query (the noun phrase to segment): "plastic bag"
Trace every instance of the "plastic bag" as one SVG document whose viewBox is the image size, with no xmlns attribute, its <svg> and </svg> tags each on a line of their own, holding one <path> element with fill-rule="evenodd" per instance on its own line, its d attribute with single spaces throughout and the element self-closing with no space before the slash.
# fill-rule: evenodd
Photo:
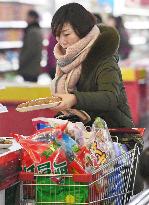
<svg viewBox="0 0 149 205">
<path fill-rule="evenodd" d="M 98 166 L 105 163 L 114 158 L 115 158 L 115 152 L 112 139 L 111 137 L 105 121 L 102 119 L 98 117 L 93 124 L 91 130 L 91 137 L 89 138 L 87 143 L 92 153 L 94 153 L 97 159 Z"/>
</svg>

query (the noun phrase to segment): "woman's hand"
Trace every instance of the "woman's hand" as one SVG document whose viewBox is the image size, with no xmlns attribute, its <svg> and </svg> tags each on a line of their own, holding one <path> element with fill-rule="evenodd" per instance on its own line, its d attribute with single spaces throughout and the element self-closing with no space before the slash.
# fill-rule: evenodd
<svg viewBox="0 0 149 205">
<path fill-rule="evenodd" d="M 75 95 L 73 94 L 55 94 L 53 95 L 59 97 L 63 100 L 62 101 L 58 106 L 52 108 L 52 110 L 56 111 L 60 112 L 58 111 L 63 111 L 71 109 L 73 106 L 77 104 L 77 100 Z"/>
</svg>

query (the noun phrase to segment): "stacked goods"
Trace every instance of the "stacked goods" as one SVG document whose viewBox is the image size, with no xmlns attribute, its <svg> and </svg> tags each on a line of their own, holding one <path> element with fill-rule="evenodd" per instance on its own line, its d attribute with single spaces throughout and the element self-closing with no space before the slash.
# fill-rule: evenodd
<svg viewBox="0 0 149 205">
<path fill-rule="evenodd" d="M 76 182 L 69 178 L 64 179 L 63 175 L 70 174 L 92 174 L 99 169 L 100 165 L 106 163 L 115 157 L 114 146 L 106 124 L 101 118 L 97 118 L 93 124 L 93 125 L 88 132 L 85 126 L 80 122 L 73 123 L 66 120 L 41 118 L 33 119 L 33 123 L 37 130 L 36 133 L 30 136 L 24 136 L 16 134 L 13 135 L 21 145 L 23 149 L 22 169 L 26 172 L 33 172 L 39 174 L 53 174 L 53 177 L 46 177 L 38 176 L 36 181 L 37 185 L 35 188 L 36 202 L 42 204 L 42 202 L 55 202 L 55 195 L 56 197 L 56 201 L 63 203 L 66 203 L 72 201 L 70 204 L 79 203 L 84 203 L 88 201 L 89 190 L 87 182 L 81 182 L 82 186 L 81 187 L 79 182 Z M 98 195 L 101 190 L 101 185 L 97 183 L 94 184 L 94 190 Z M 47 193 L 51 193 L 50 195 Z"/>
</svg>

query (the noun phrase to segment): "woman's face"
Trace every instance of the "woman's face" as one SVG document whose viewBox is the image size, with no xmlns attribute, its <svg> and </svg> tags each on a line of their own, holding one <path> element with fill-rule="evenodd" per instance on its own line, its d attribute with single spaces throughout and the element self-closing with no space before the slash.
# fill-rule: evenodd
<svg viewBox="0 0 149 205">
<path fill-rule="evenodd" d="M 65 23 L 62 28 L 60 35 L 61 36 L 56 36 L 56 39 L 63 49 L 66 49 L 70 46 L 74 44 L 78 41 L 80 40 L 79 36 L 76 34 L 72 27 L 69 23 Z"/>
</svg>

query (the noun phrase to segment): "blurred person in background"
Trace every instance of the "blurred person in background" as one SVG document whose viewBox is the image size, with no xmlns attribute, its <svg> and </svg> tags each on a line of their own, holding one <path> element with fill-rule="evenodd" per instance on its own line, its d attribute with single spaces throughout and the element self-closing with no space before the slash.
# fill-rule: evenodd
<svg viewBox="0 0 149 205">
<path fill-rule="evenodd" d="M 99 116 L 105 120 L 109 128 L 122 127 L 134 127 L 132 120 L 122 79 L 121 72 L 116 59 L 115 56 L 119 43 L 119 36 L 115 28 L 100 24 L 98 27 L 95 16 L 88 11 L 81 5 L 77 3 L 71 3 L 62 6 L 58 9 L 53 17 L 51 25 L 52 31 L 58 42 L 54 48 L 54 54 L 57 60 L 57 65 L 55 78 L 52 82 L 52 93 L 62 99 L 62 102 L 57 106 L 53 108 L 56 112 L 61 112 L 72 115 L 78 115 L 85 119 L 85 124 L 91 125 L 97 116 Z"/>
<path fill-rule="evenodd" d="M 118 31 L 120 35 L 120 43 L 118 51 L 119 55 L 121 60 L 124 60 L 128 58 L 132 50 L 132 47 L 129 42 L 129 37 L 127 32 L 124 26 L 123 20 L 121 16 L 115 17 L 113 15 L 109 15 L 107 19 L 107 25 L 115 27 Z"/>
<path fill-rule="evenodd" d="M 41 29 L 39 25 L 39 15 L 36 11 L 32 10 L 29 10 L 27 14 L 27 18 L 26 19 L 28 26 L 25 28 L 24 33 L 23 42 L 23 46 L 20 53 L 19 60 L 19 66 L 18 75 L 19 73 L 23 77 L 25 81 L 37 82 L 38 76 L 40 73 L 40 64 L 42 53 L 42 34 Z"/>
<path fill-rule="evenodd" d="M 47 47 L 47 64 L 45 68 L 44 67 L 44 71 L 48 73 L 50 75 L 51 79 L 54 79 L 56 70 L 56 61 L 53 51 L 55 46 L 57 42 L 55 37 L 52 33 L 52 31 L 49 36 L 49 40 L 48 38 L 49 43 Z"/>
</svg>

